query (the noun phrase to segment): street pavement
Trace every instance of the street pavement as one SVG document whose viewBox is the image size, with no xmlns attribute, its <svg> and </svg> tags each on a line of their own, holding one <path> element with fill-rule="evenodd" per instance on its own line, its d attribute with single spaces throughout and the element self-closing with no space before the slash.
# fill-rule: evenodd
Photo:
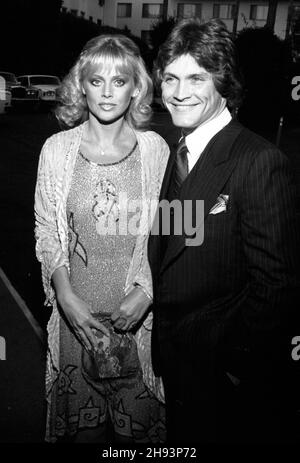
<svg viewBox="0 0 300 463">
<path fill-rule="evenodd" d="M 6 345 L 6 359 L 2 359 L 0 351 L 0 442 L 42 442 L 44 431 L 45 409 L 44 405 L 45 327 L 50 315 L 50 309 L 43 307 L 44 296 L 41 283 L 40 266 L 35 257 L 33 231 L 34 227 L 33 200 L 39 152 L 45 139 L 60 129 L 52 113 L 33 114 L 24 112 L 6 115 L 0 118 L 0 202 L 1 218 L 0 237 L 1 241 L 0 252 L 0 324 L 0 343 L 4 338 Z M 300 124 L 290 122 L 283 126 L 280 141 L 280 147 L 290 159 L 294 173 L 298 215 L 300 217 Z M 165 111 L 158 111 L 154 114 L 152 129 L 158 132 L 172 145 L 178 138 L 178 130 L 173 128 L 168 115 Z M 278 132 L 268 132 L 262 129 L 260 133 L 274 143 Z"/>
<path fill-rule="evenodd" d="M 15 443 L 42 442 L 44 437 L 45 417 L 44 384 L 45 346 L 45 337 L 41 329 L 36 323 L 24 302 L 16 292 L 0 268 L 0 334 L 2 342 L 0 352 L 0 443 Z"/>
</svg>

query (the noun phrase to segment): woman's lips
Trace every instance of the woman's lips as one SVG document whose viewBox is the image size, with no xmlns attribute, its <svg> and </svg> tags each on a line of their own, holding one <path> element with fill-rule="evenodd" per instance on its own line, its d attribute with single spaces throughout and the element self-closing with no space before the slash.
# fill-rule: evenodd
<svg viewBox="0 0 300 463">
<path fill-rule="evenodd" d="M 105 103 L 101 104 L 99 104 L 100 108 L 106 111 L 108 111 L 112 109 L 116 106 L 115 104 Z"/>
</svg>

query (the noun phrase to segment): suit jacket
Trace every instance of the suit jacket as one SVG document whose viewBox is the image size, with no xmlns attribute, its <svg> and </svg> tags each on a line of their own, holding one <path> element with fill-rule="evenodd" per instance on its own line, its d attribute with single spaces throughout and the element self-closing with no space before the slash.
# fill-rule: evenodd
<svg viewBox="0 0 300 463">
<path fill-rule="evenodd" d="M 179 200 L 204 200 L 204 206 L 204 235 L 203 244 L 196 246 L 187 246 L 186 236 L 169 236 L 165 251 L 161 234 L 151 234 L 148 246 L 148 255 L 153 277 L 154 292 L 152 346 L 153 363 L 157 373 L 164 373 L 169 368 L 176 370 L 179 356 L 189 358 L 195 365 L 205 365 L 208 358 L 217 364 L 217 368 L 227 371 L 240 378 L 266 371 L 271 364 L 269 354 L 279 350 L 278 334 L 283 332 L 284 321 L 288 318 L 292 293 L 297 286 L 296 269 L 297 243 L 295 200 L 288 159 L 273 145 L 233 120 L 211 139 L 198 161 L 183 183 Z M 160 200 L 166 199 L 174 162 L 174 156 L 170 156 L 161 190 Z M 215 214 L 209 213 L 220 195 L 225 195 L 228 201 L 224 210 Z"/>
</svg>

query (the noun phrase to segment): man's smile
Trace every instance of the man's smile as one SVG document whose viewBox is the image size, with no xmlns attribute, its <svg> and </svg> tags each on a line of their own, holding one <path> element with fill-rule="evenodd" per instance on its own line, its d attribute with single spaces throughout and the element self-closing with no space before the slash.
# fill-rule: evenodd
<svg viewBox="0 0 300 463">
<path fill-rule="evenodd" d="M 200 104 L 201 103 L 189 104 L 181 104 L 171 103 L 172 107 L 177 111 L 180 112 L 188 111 L 194 108 Z"/>
</svg>

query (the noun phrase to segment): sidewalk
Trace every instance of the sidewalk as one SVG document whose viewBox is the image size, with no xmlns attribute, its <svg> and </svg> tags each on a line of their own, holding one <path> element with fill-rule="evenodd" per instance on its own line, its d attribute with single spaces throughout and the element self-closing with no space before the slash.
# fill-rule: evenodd
<svg viewBox="0 0 300 463">
<path fill-rule="evenodd" d="M 45 417 L 44 384 L 45 354 L 46 349 L 44 335 L 24 302 L 12 286 L 0 267 L 0 443 L 30 443 L 43 442 Z"/>
</svg>

